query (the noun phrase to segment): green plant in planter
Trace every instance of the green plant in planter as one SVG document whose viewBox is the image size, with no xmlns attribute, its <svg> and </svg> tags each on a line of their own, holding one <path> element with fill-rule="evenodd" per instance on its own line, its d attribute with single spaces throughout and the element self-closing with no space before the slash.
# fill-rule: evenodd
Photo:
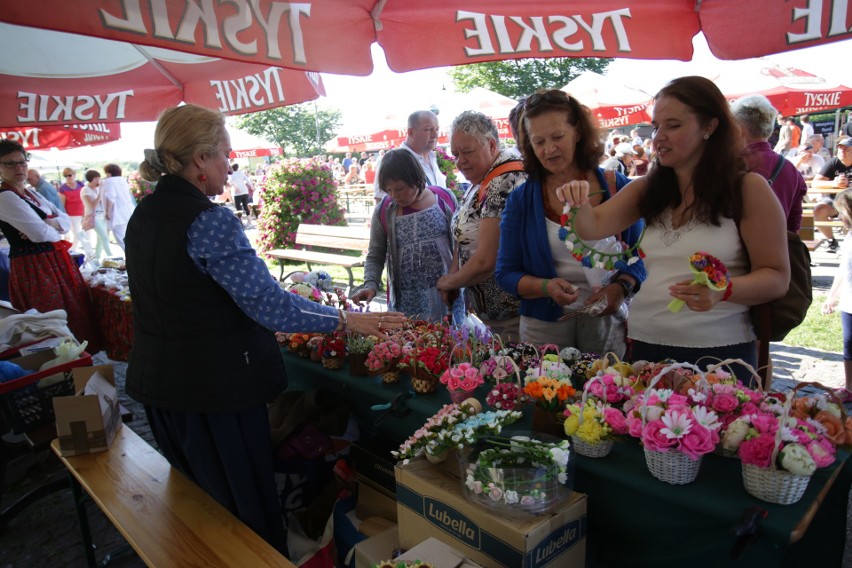
<svg viewBox="0 0 852 568">
<path fill-rule="evenodd" d="M 350 354 L 366 355 L 373 349 L 378 339 L 374 336 L 367 336 L 355 333 L 348 333 L 346 341 L 347 349 Z"/>
<path fill-rule="evenodd" d="M 274 164 L 267 173 L 264 185 L 259 191 L 262 202 L 261 214 L 258 223 L 259 233 L 257 245 L 259 251 L 263 252 L 278 248 L 287 248 L 294 245 L 298 226 L 302 223 L 323 225 L 342 226 L 346 224 L 344 215 L 345 211 L 338 205 L 336 184 L 331 171 L 327 166 L 312 159 L 291 158 Z"/>
</svg>

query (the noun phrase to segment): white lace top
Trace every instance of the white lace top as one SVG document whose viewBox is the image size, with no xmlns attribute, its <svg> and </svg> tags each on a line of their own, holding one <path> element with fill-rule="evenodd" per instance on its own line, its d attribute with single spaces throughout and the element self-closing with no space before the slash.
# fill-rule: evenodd
<svg viewBox="0 0 852 568">
<path fill-rule="evenodd" d="M 629 337 L 646 343 L 682 347 L 714 347 L 738 344 L 754 340 L 755 336 L 749 317 L 749 306 L 728 302 L 720 302 L 707 312 L 695 312 L 686 307 L 676 314 L 669 311 L 667 305 L 673 299 L 668 290 L 670 285 L 693 278 L 689 266 L 689 257 L 696 252 L 705 252 L 717 257 L 723 262 L 732 276 L 744 275 L 748 269 L 747 256 L 734 221 L 730 219 L 723 219 L 719 227 L 691 221 L 678 229 L 672 229 L 670 210 L 663 214 L 662 223 L 648 226 L 641 245 L 647 256 L 644 260 L 649 275 L 631 304 L 628 326 Z"/>
</svg>

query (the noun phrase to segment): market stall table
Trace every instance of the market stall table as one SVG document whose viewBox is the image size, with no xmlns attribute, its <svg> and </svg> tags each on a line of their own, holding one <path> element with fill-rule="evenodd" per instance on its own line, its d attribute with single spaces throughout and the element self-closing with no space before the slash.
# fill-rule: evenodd
<svg viewBox="0 0 852 568">
<path fill-rule="evenodd" d="M 132 305 L 129 299 L 124 299 L 113 289 L 102 286 L 92 286 L 90 290 L 97 323 L 101 334 L 104 349 L 110 359 L 117 361 L 128 361 L 129 355 L 133 340 Z"/>
<path fill-rule="evenodd" d="M 687 486 L 673 486 L 657 480 L 647 471 L 642 450 L 635 439 L 617 443 L 609 456 L 599 459 L 577 456 L 575 489 L 589 495 L 589 544 L 587 566 L 720 566 L 734 564 L 748 566 L 779 566 L 818 551 L 821 565 L 838 565 L 843 551 L 846 521 L 845 511 L 852 472 L 847 460 L 818 471 L 813 477 L 803 498 L 797 504 L 782 506 L 763 502 L 749 495 L 743 486 L 739 460 L 712 455 L 705 456 L 697 480 Z M 365 429 L 399 442 L 414 432 L 450 398 L 446 391 L 399 400 L 410 393 L 410 380 L 404 376 L 395 384 L 382 384 L 379 377 L 350 376 L 347 365 L 338 370 L 325 370 L 319 363 L 285 352 L 284 357 L 289 379 L 289 388 L 295 390 L 327 389 L 347 397 Z M 756 506 L 769 513 L 758 525 L 756 539 L 745 546 L 739 559 L 734 561 L 729 555 L 737 540 L 734 531 L 747 509 Z M 395 402 L 390 409 L 374 410 L 373 406 Z M 476 394 L 481 401 L 486 391 L 481 387 Z M 530 425 L 528 416 L 521 427 Z"/>
</svg>

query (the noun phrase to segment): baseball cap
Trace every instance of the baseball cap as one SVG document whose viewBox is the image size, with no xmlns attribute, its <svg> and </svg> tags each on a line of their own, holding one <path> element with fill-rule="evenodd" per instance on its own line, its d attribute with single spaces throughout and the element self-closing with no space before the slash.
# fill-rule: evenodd
<svg viewBox="0 0 852 568">
<path fill-rule="evenodd" d="M 628 155 L 626 154 L 636 155 L 636 153 L 632 146 L 628 143 L 624 142 L 619 144 L 615 146 L 615 152 L 620 155 Z"/>
<path fill-rule="evenodd" d="M 849 137 L 841 139 L 838 143 L 838 145 L 840 145 L 848 147 L 852 147 L 852 138 Z"/>
</svg>

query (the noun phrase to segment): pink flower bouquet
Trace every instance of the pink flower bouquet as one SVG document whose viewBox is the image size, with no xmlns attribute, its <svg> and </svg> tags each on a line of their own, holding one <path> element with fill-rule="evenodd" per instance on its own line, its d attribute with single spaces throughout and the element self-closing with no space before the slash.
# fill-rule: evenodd
<svg viewBox="0 0 852 568">
<path fill-rule="evenodd" d="M 451 367 L 444 371 L 440 378 L 440 382 L 447 386 L 453 401 L 458 403 L 472 395 L 473 391 L 480 385 L 485 382 L 480 371 L 470 363 L 464 362 Z"/>
<path fill-rule="evenodd" d="M 398 342 L 393 340 L 386 340 L 375 344 L 368 355 L 365 363 L 368 369 L 372 372 L 381 372 L 395 365 L 400 359 L 402 355 L 402 348 Z"/>
</svg>

